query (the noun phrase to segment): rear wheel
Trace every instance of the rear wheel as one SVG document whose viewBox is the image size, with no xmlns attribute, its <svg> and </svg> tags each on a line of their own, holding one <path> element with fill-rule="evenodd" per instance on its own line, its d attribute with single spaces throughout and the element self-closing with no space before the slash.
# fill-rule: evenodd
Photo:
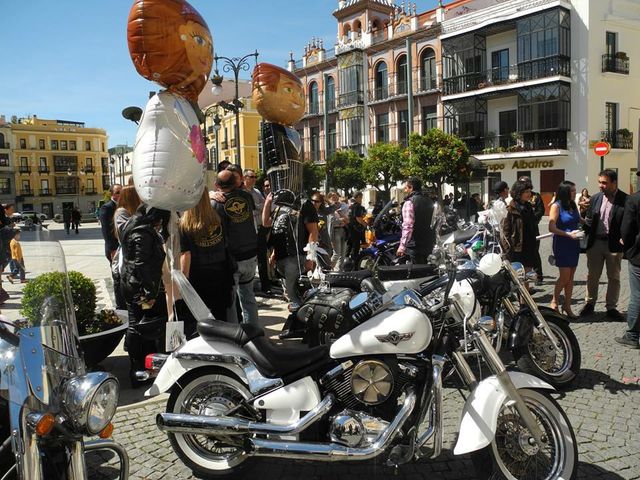
<svg viewBox="0 0 640 480">
<path fill-rule="evenodd" d="M 576 478 L 578 462 L 577 444 L 574 433 L 566 415 L 555 401 L 545 393 L 522 388 L 519 392 L 542 430 L 544 443 L 540 445 L 536 444 L 517 411 L 511 400 L 504 403 L 498 417 L 495 437 L 491 445 L 471 455 L 478 478 L 482 480 L 493 479 L 524 480 L 552 480 L 556 479 L 571 480 Z"/>
<path fill-rule="evenodd" d="M 560 318 L 549 315 L 543 315 L 561 348 L 557 352 L 552 342 L 541 330 L 535 328 L 528 343 L 515 349 L 513 353 L 519 369 L 542 379 L 557 388 L 561 388 L 571 383 L 577 376 L 580 370 L 581 362 L 581 352 L 577 338 L 567 322 Z"/>
<path fill-rule="evenodd" d="M 245 385 L 235 378 L 224 373 L 195 371 L 177 384 L 171 394 L 167 404 L 167 412 L 198 415 L 222 416 L 252 396 Z M 183 463 L 199 478 L 237 478 L 238 472 L 246 467 L 250 460 L 242 447 L 243 436 L 216 437 L 201 435 L 180 434 L 168 433 L 169 440 L 174 450 Z"/>
</svg>

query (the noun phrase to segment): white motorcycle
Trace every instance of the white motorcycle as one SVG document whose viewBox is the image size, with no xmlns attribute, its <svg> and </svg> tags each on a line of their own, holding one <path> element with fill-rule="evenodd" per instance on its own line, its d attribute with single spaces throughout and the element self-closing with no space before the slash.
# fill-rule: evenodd
<svg viewBox="0 0 640 480">
<path fill-rule="evenodd" d="M 455 265 L 449 261 L 450 281 L 438 302 L 431 297 L 428 306 L 413 290 L 404 290 L 388 302 L 376 291 L 359 293 L 348 306 L 363 322 L 330 345 L 311 348 L 278 346 L 271 343 L 257 327 L 206 320 L 198 325 L 201 337 L 188 342 L 168 357 L 157 359 L 162 365 L 148 395 L 170 392 L 166 412 L 157 415 L 157 427 L 166 432 L 177 455 L 200 478 L 237 478 L 238 472 L 262 457 L 322 461 L 361 461 L 384 455 L 387 465 L 396 466 L 421 458 L 436 458 L 441 454 L 443 439 L 443 378 L 455 372 L 470 391 L 462 412 L 455 455 L 471 453 L 479 478 L 573 479 L 576 475 L 578 463 L 576 439 L 567 416 L 549 394 L 554 388 L 540 379 L 523 373 L 507 372 L 488 338 L 497 328 L 494 318 L 482 317 L 472 289 L 455 280 Z M 479 382 L 468 364 L 465 351 L 478 351 L 494 374 Z M 155 359 L 147 360 L 152 368 Z"/>
</svg>

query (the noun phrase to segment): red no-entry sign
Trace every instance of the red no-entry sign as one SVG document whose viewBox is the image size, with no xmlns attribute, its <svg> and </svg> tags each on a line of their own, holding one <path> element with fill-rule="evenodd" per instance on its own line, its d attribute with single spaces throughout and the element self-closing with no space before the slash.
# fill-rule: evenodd
<svg viewBox="0 0 640 480">
<path fill-rule="evenodd" d="M 599 156 L 606 156 L 610 151 L 611 147 L 609 143 L 605 142 L 597 142 L 594 146 L 594 152 Z"/>
</svg>

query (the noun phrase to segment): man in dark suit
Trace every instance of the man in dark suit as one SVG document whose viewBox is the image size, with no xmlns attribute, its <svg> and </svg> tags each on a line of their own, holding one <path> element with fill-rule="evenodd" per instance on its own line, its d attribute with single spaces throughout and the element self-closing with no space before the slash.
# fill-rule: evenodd
<svg viewBox="0 0 640 480">
<path fill-rule="evenodd" d="M 623 336 L 615 338 L 616 342 L 634 349 L 640 348 L 639 342 L 640 336 L 640 190 L 627 198 L 621 229 L 621 233 L 624 246 L 625 255 L 628 261 L 629 273 L 630 298 L 627 316 L 627 329 Z M 636 174 L 640 176 L 640 171 Z"/>
<path fill-rule="evenodd" d="M 628 195 L 618 189 L 617 172 L 610 169 L 606 169 L 600 172 L 598 180 L 600 191 L 592 196 L 585 218 L 585 230 L 588 235 L 586 250 L 588 271 L 586 303 L 581 312 L 581 316 L 593 315 L 598 295 L 598 286 L 604 264 L 606 263 L 608 283 L 606 297 L 607 318 L 623 322 L 624 318 L 617 309 L 620 289 L 620 276 L 623 253 L 620 229 L 625 209 L 625 203 Z"/>
<path fill-rule="evenodd" d="M 114 184 L 109 189 L 111 196 L 110 200 L 103 204 L 99 212 L 99 219 L 101 226 L 102 236 L 105 242 L 105 255 L 110 264 L 119 246 L 119 242 L 115 235 L 114 219 L 114 215 L 122 187 L 120 184 Z M 120 292 L 120 280 L 118 276 L 113 275 L 114 291 L 117 309 L 126 309 L 126 304 Z"/>
</svg>

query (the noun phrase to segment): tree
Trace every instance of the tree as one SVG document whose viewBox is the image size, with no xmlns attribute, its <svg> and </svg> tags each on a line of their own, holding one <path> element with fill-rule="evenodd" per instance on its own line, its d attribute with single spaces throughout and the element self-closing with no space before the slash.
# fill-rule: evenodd
<svg viewBox="0 0 640 480">
<path fill-rule="evenodd" d="M 303 189 L 307 194 L 311 194 L 311 191 L 318 190 L 321 182 L 324 178 L 324 169 L 319 165 L 311 161 L 305 161 L 303 164 Z"/>
<path fill-rule="evenodd" d="M 366 182 L 364 179 L 362 169 L 363 159 L 358 153 L 352 150 L 347 149 L 338 151 L 328 159 L 325 166 L 325 170 L 331 187 L 342 189 L 348 192 L 355 190 L 360 190 L 366 186 Z"/>
<path fill-rule="evenodd" d="M 470 175 L 469 154 L 466 144 L 456 136 L 448 134 L 438 129 L 430 129 L 425 135 L 413 134 L 409 138 L 410 164 L 411 173 L 434 185 L 440 198 L 442 194 L 442 187 L 444 183 L 450 183 L 467 181 Z"/>
<path fill-rule="evenodd" d="M 390 190 L 398 181 L 402 180 L 406 173 L 406 159 L 403 148 L 399 145 L 394 143 L 377 143 L 369 148 L 367 157 L 363 159 L 362 169 L 364 180 L 370 185 L 374 186 L 378 191 L 382 192 L 383 196 L 387 201 L 390 197 Z"/>
</svg>

